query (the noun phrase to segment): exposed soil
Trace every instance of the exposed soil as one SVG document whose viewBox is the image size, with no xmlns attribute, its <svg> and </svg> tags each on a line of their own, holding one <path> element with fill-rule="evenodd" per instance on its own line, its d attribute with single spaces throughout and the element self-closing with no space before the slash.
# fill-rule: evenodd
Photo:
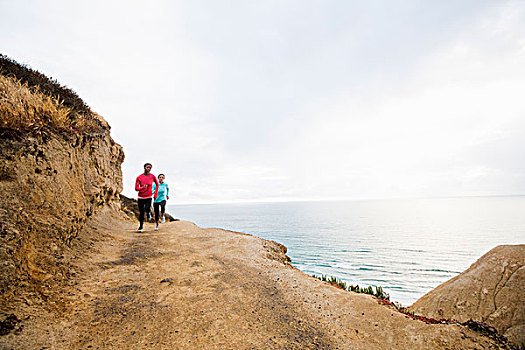
<svg viewBox="0 0 525 350">
<path fill-rule="evenodd" d="M 41 303 L 29 301 L 24 307 L 13 309 L 13 314 L 0 338 L 0 348 L 5 349 L 431 349 L 498 349 L 506 346 L 460 325 L 434 325 L 411 319 L 386 305 L 381 305 L 371 296 L 343 291 L 306 275 L 288 263 L 283 246 L 248 235 L 217 229 L 202 229 L 189 222 L 177 221 L 163 224 L 159 231 L 153 231 L 153 224 L 148 224 L 144 233 L 135 233 L 136 222 L 102 214 L 90 220 L 86 229 L 99 240 L 91 240 L 91 247 L 73 264 L 74 275 L 68 284 Z"/>
<path fill-rule="evenodd" d="M 453 319 L 462 322 L 475 321 L 481 323 L 477 329 L 486 333 L 492 328 L 516 344 L 525 344 L 525 294 L 523 290 L 525 286 L 525 244 L 519 245 L 501 245 L 492 249 L 481 257 L 465 271 L 442 284 L 422 297 L 410 307 L 413 312 L 430 317 Z"/>
</svg>

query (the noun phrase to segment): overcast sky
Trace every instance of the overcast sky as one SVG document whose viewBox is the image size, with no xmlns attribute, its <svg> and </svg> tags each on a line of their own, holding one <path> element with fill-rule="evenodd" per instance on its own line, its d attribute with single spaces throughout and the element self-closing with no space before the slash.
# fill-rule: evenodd
<svg viewBox="0 0 525 350">
<path fill-rule="evenodd" d="M 165 173 L 174 195 L 170 204 L 207 202 L 373 198 L 525 194 L 525 1 L 434 1 L 307 1 L 264 0 L 258 1 L 40 1 L 0 0 L 0 52 L 43 72 L 70 87 L 111 124 L 113 138 L 124 147 L 126 158 L 123 166 L 125 195 L 135 196 L 134 179 L 142 171 L 144 162 L 152 162 L 154 174 Z"/>
</svg>

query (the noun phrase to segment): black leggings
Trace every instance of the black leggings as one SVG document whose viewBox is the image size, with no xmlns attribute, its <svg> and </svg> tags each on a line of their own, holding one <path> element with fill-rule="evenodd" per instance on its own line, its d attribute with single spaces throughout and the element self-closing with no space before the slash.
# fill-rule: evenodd
<svg viewBox="0 0 525 350">
<path fill-rule="evenodd" d="M 151 206 L 152 198 L 148 198 L 142 199 L 144 198 L 139 198 L 138 201 L 139 217 L 140 227 L 143 227 L 144 218 L 144 214 L 150 212 L 151 208 Z"/>
<path fill-rule="evenodd" d="M 160 207 L 161 213 L 164 214 L 165 212 L 166 200 L 164 200 L 160 202 L 154 202 L 154 206 L 155 218 L 155 222 L 158 222 L 160 217 L 159 211 L 159 207 Z"/>
</svg>

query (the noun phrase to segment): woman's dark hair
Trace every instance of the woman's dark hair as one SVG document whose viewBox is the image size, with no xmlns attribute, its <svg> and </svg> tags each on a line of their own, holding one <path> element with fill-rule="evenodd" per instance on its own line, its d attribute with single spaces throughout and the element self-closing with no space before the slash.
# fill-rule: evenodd
<svg viewBox="0 0 525 350">
<path fill-rule="evenodd" d="M 157 175 L 159 176 L 156 177 L 160 177 L 161 175 L 165 177 L 165 174 L 161 174 L 163 173 Z"/>
<path fill-rule="evenodd" d="M 148 165 L 152 166 L 152 164 L 150 163 L 145 163 L 144 166 L 144 168 Z"/>
</svg>

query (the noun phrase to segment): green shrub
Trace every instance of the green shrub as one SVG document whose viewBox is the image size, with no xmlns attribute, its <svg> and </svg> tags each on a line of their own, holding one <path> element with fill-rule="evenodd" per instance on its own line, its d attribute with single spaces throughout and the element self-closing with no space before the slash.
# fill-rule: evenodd
<svg viewBox="0 0 525 350">
<path fill-rule="evenodd" d="M 384 300 L 388 301 L 390 298 L 388 294 L 384 291 L 382 287 L 378 286 L 375 289 L 371 286 L 360 288 L 359 285 L 353 286 L 355 285 L 350 285 L 334 276 L 329 276 L 325 275 L 318 276 L 314 274 L 311 276 L 322 281 L 327 282 L 342 289 L 353 292 L 360 293 L 369 294 L 376 297 L 378 299 Z"/>
</svg>

